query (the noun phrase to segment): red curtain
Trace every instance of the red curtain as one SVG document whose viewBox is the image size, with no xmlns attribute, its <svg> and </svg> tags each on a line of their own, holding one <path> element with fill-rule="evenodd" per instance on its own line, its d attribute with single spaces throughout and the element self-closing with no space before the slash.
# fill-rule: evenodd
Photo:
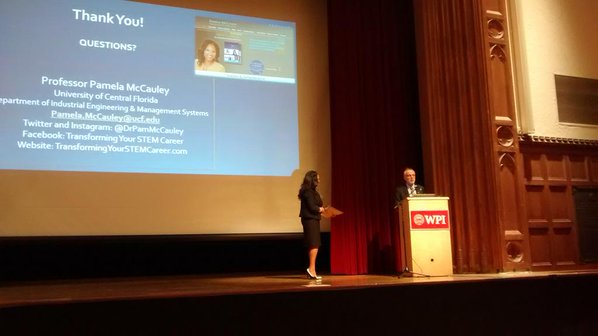
<svg viewBox="0 0 598 336">
<path fill-rule="evenodd" d="M 417 72 L 412 1 L 382 0 L 328 0 L 330 80 L 331 86 L 332 202 L 346 213 L 333 219 L 331 226 L 331 272 L 337 274 L 388 273 L 401 270 L 400 259 L 401 247 L 398 240 L 397 219 L 393 208 L 395 187 L 402 182 L 402 171 L 405 166 L 414 167 L 418 173 L 418 182 L 423 183 L 422 157 L 417 85 Z"/>
</svg>

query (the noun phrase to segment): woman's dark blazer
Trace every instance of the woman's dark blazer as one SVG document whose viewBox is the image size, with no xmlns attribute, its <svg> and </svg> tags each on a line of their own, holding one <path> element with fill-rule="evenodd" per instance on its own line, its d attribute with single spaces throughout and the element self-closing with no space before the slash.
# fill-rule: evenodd
<svg viewBox="0 0 598 336">
<path fill-rule="evenodd" d="M 301 199 L 301 206 L 299 216 L 303 219 L 312 219 L 321 220 L 320 207 L 324 206 L 320 195 L 317 190 L 313 189 L 306 189 L 302 191 L 300 199 Z"/>
</svg>

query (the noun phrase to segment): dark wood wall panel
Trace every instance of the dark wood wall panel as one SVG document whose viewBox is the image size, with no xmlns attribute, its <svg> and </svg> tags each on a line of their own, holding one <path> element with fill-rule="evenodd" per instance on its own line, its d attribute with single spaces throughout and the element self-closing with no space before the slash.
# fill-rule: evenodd
<svg viewBox="0 0 598 336">
<path fill-rule="evenodd" d="M 589 182 L 590 180 L 588 157 L 577 155 L 570 155 L 569 158 L 571 177 L 572 182 Z"/>
<path fill-rule="evenodd" d="M 498 45 L 492 45 L 490 48 L 490 53 L 496 57 L 490 57 L 489 66 L 489 71 L 493 81 L 490 87 L 490 95 L 496 98 L 491 100 L 493 111 L 497 111 L 497 117 L 502 117 L 507 122 L 512 123 L 509 106 L 510 103 L 508 85 L 509 87 L 508 79 L 505 72 L 505 64 L 506 55 L 504 55 L 505 51 L 503 47 Z M 489 28 L 491 31 L 497 23 L 490 21 Z"/>
<path fill-rule="evenodd" d="M 570 187 L 565 185 L 553 185 L 548 188 L 550 200 L 549 204 L 550 206 L 552 234 L 551 235 L 555 248 L 551 249 L 554 253 L 553 258 L 555 266 L 568 266 L 577 264 L 578 259 L 577 238 L 574 211 L 574 206 Z"/>
<path fill-rule="evenodd" d="M 524 164 L 525 193 L 527 220 L 530 238 L 530 247 L 532 258 L 532 268 L 554 270 L 579 267 L 583 262 L 580 257 L 580 251 L 579 244 L 580 240 L 586 241 L 580 234 L 576 217 L 574 191 L 577 187 L 589 188 L 598 185 L 598 180 L 595 176 L 596 172 L 596 158 L 597 146 L 591 141 L 580 141 L 576 145 L 574 140 L 522 136 L 520 141 Z"/>
<path fill-rule="evenodd" d="M 552 264 L 552 260 L 550 251 L 551 245 L 549 241 L 548 228 L 535 228 L 531 227 L 529 230 L 529 236 L 531 255 L 532 263 L 532 267 L 550 267 Z"/>
<path fill-rule="evenodd" d="M 524 156 L 524 177 L 528 183 L 532 181 L 543 181 L 545 178 L 545 173 L 543 168 L 542 170 L 542 155 L 540 154 L 530 153 Z"/>
<path fill-rule="evenodd" d="M 598 262 L 598 187 L 580 187 L 578 188 L 574 188 L 574 196 L 579 235 L 580 257 L 582 261 L 587 263 Z"/>
<path fill-rule="evenodd" d="M 598 155 L 594 155 L 589 158 L 589 164 L 590 178 L 591 182 L 598 183 Z"/>
<path fill-rule="evenodd" d="M 501 217 L 504 219 L 504 227 L 506 232 L 515 233 L 520 234 L 518 222 L 519 218 L 518 210 L 519 206 L 518 199 L 512 196 L 516 191 L 518 187 L 518 181 L 515 179 L 516 169 L 513 162 L 509 160 L 509 164 L 503 164 L 500 170 L 501 176 L 499 180 L 501 184 L 500 190 L 501 208 L 504 213 Z"/>
<path fill-rule="evenodd" d="M 544 207 L 545 201 L 543 200 L 544 198 L 543 186 L 526 186 L 526 201 L 527 217 L 531 228 L 533 223 L 540 222 L 548 223 L 548 221 Z"/>
<path fill-rule="evenodd" d="M 552 250 L 553 253 L 552 258 L 555 266 L 572 266 L 578 263 L 577 249 L 572 249 L 571 246 L 577 246 L 577 241 L 574 232 L 575 232 L 571 227 L 567 228 L 562 228 L 554 227 L 552 236 L 554 247 Z M 558 226 L 559 223 L 557 222 L 555 226 Z M 567 222 L 562 224 L 568 224 Z"/>
<path fill-rule="evenodd" d="M 546 154 L 546 163 L 545 161 L 547 176 L 548 180 L 553 181 L 567 181 L 566 172 L 566 162 L 563 155 L 555 154 Z"/>
<path fill-rule="evenodd" d="M 551 220 L 570 220 L 572 217 L 572 200 L 570 191 L 566 186 L 560 185 L 562 186 L 549 186 L 548 191 L 549 199 L 549 212 Z"/>
</svg>

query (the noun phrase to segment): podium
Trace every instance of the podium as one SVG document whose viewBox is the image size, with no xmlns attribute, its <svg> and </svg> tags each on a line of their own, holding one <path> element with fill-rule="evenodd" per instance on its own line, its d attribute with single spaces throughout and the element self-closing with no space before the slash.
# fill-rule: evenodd
<svg viewBox="0 0 598 336">
<path fill-rule="evenodd" d="M 434 196 L 417 196 L 415 197 L 407 197 L 399 203 L 400 233 L 404 252 L 401 257 L 402 265 L 414 274 L 419 274 L 429 276 L 453 275 L 449 209 L 448 206 L 448 197 Z"/>
</svg>

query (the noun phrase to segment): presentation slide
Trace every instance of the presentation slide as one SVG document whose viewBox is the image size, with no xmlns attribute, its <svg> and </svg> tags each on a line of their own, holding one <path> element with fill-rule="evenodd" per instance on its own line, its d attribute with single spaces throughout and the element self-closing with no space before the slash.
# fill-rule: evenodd
<svg viewBox="0 0 598 336">
<path fill-rule="evenodd" d="M 298 234 L 302 231 L 297 193 L 306 171 L 316 168 L 324 181 L 319 189 L 326 203 L 330 203 L 330 149 L 328 53 L 326 2 L 298 0 L 272 1 L 149 0 L 145 1 L 105 0 L 21 0 L 0 2 L 0 237 L 46 237 L 81 236 Z M 329 231 L 329 221 L 323 219 L 322 230 Z"/>
<path fill-rule="evenodd" d="M 290 176 L 299 166 L 295 23 L 289 22 L 125 1 L 28 0 L 24 1 L 1 1 L 0 6 L 0 132 L 0 170 L 16 170 L 275 176 Z"/>
</svg>

